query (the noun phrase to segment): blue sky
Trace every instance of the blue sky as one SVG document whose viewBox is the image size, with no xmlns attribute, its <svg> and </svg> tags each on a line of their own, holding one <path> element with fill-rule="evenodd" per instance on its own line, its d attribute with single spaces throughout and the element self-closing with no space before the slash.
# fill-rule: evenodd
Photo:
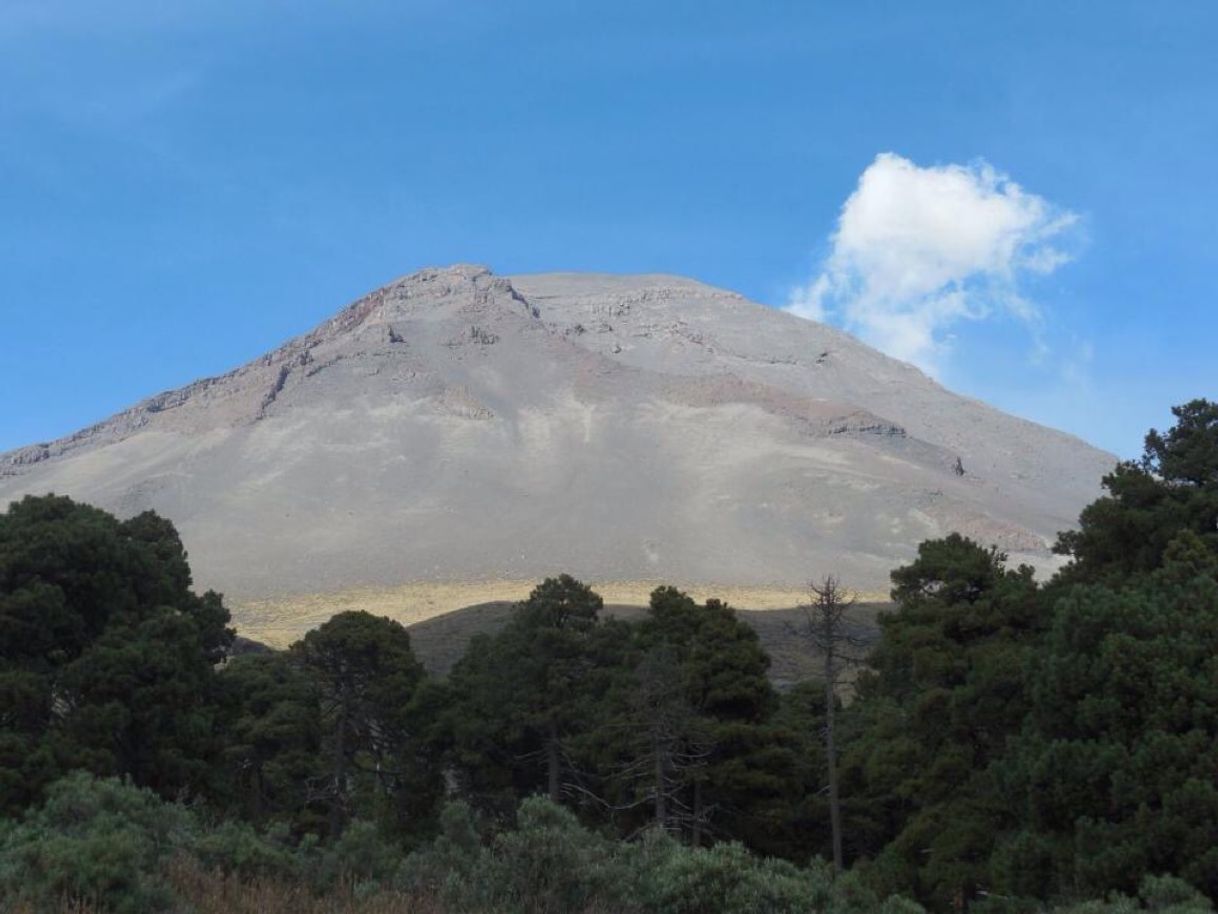
<svg viewBox="0 0 1218 914">
<path fill-rule="evenodd" d="M 236 366 L 313 325 L 368 289 L 425 265 L 484 262 L 498 272 L 586 270 L 680 273 L 831 320 L 930 369 L 948 386 L 1134 457 L 1147 427 L 1168 425 L 1170 404 L 1218 393 L 1218 3 L 1198 2 L 839 3 L 339 2 L 0 0 L 0 450 L 65 434 L 158 391 Z"/>
</svg>

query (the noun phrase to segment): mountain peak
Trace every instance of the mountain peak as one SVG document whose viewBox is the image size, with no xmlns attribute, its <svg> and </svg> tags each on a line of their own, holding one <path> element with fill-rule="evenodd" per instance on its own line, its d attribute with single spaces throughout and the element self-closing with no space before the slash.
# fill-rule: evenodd
<svg viewBox="0 0 1218 914">
<path fill-rule="evenodd" d="M 482 265 L 458 263 L 444 267 L 432 267 L 424 268 L 402 276 L 387 284 L 377 291 L 400 290 L 407 292 L 419 290 L 428 290 L 432 293 L 457 290 L 469 286 L 474 286 L 491 278 L 493 274 L 489 268 Z"/>
</svg>

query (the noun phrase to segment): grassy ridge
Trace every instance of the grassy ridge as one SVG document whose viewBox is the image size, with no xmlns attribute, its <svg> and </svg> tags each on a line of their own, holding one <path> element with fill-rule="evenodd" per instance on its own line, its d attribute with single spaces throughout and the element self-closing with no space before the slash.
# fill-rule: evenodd
<svg viewBox="0 0 1218 914">
<path fill-rule="evenodd" d="M 332 593 L 296 594 L 251 601 L 229 600 L 233 621 L 240 635 L 276 648 L 284 648 L 341 611 L 363 611 L 393 619 L 410 627 L 462 609 L 499 602 L 510 603 L 526 599 L 538 581 L 534 580 L 490 580 L 470 582 L 411 582 L 392 587 L 350 589 Z M 807 592 L 798 588 L 778 586 L 742 586 L 678 583 L 681 589 L 700 602 L 713 597 L 750 612 L 787 609 L 808 601 Z M 655 587 L 672 581 L 620 582 L 589 582 L 607 605 L 646 607 Z M 859 599 L 882 604 L 889 595 L 880 593 L 862 593 Z"/>
<path fill-rule="evenodd" d="M 493 634 L 501 630 L 511 616 L 512 601 L 499 600 L 461 608 L 408 626 L 415 653 L 431 673 L 443 675 L 459 660 L 473 635 L 482 633 Z M 791 630 L 802 623 L 803 617 L 798 609 L 789 606 L 782 608 L 737 610 L 737 616 L 756 631 L 764 649 L 771 659 L 770 678 L 780 687 L 800 681 L 818 678 L 821 674 L 818 658 Z M 861 634 L 864 638 L 878 636 L 877 615 L 892 607 L 890 603 L 870 602 L 856 606 L 856 618 L 867 627 Z M 605 603 L 604 611 L 607 616 L 634 621 L 647 613 L 645 600 L 642 605 Z"/>
</svg>

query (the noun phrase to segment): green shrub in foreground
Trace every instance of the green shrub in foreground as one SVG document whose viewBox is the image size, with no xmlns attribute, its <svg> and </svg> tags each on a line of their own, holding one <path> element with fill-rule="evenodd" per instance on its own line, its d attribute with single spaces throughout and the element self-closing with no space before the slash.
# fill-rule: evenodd
<svg viewBox="0 0 1218 914">
<path fill-rule="evenodd" d="M 694 849 L 656 831 L 635 842 L 620 842 L 584 827 L 569 810 L 538 797 L 524 801 L 518 810 L 516 827 L 483 841 L 469 806 L 457 802 L 443 810 L 440 836 L 405 858 L 368 823 L 353 823 L 339 840 L 324 846 L 311 839 L 292 845 L 284 828 L 261 833 L 245 824 L 226 822 L 207 828 L 191 811 L 124 782 L 76 773 L 50 786 L 46 802 L 19 822 L 0 823 L 0 898 L 51 911 L 65 899 L 84 899 L 94 910 L 124 913 L 186 910 L 167 879 L 174 858 L 198 872 L 232 878 L 225 892 L 256 884 L 322 907 L 370 899 L 383 911 L 412 910 L 423 904 L 430 910 L 468 914 L 546 914 L 594 911 L 636 914 L 925 914 L 917 903 L 895 896 L 882 901 L 855 872 L 835 878 L 822 860 L 805 867 L 752 854 L 737 843 Z M 1213 914 L 1209 900 L 1184 881 L 1168 876 L 1143 878 L 1136 898 L 1123 895 L 1056 908 L 1055 914 Z M 987 914 L 1047 910 L 1038 903 L 994 897 L 976 905 Z"/>
<path fill-rule="evenodd" d="M 827 914 L 923 914 L 920 906 L 900 898 L 883 903 L 850 874 L 833 881 L 828 866 L 819 861 L 804 869 L 785 861 L 757 857 L 738 844 L 721 844 L 708 848 L 690 848 L 661 833 L 648 833 L 639 842 L 626 843 L 606 838 L 582 826 L 571 812 L 538 796 L 520 804 L 517 828 L 500 833 L 488 846 L 481 843 L 469 808 L 463 804 L 451 804 L 442 815 L 442 833 L 433 843 L 409 856 L 398 872 L 397 887 L 409 895 L 435 895 L 453 910 L 502 914 L 554 914 L 595 909 L 627 914 L 798 914 L 813 910 Z"/>
<path fill-rule="evenodd" d="M 640 886 L 644 910 L 674 914 L 700 914 L 706 910 L 731 914 L 764 911 L 780 914 L 799 914 L 811 910 L 825 910 L 830 899 L 829 876 L 822 870 L 803 870 L 785 861 L 754 858 L 742 845 L 723 843 L 704 850 L 672 844 L 648 871 Z"/>
<path fill-rule="evenodd" d="M 517 828 L 500 833 L 488 846 L 480 841 L 470 808 L 461 802 L 449 805 L 441 816 L 441 834 L 435 841 L 406 858 L 396 878 L 400 889 L 414 895 L 437 894 L 448 905 L 462 911 L 525 912 L 543 914 L 584 910 L 596 903 L 612 905 L 614 910 L 631 910 L 629 884 L 633 877 L 622 856 L 627 846 L 602 837 L 582 827 L 571 811 L 538 797 L 525 800 L 519 807 Z"/>
<path fill-rule="evenodd" d="M 201 833 L 190 848 L 192 854 L 202 868 L 236 875 L 244 880 L 267 879 L 294 881 L 307 878 L 312 870 L 306 864 L 314 855 L 315 839 L 310 838 L 294 848 L 287 842 L 287 828 L 272 828 L 266 835 L 258 833 L 250 824 L 229 820 Z"/>
<path fill-rule="evenodd" d="M 1208 914 L 1214 910 L 1209 899 L 1185 881 L 1172 876 L 1146 876 L 1140 882 L 1136 899 L 1116 892 L 1103 901 L 1093 900 L 1054 909 L 1054 914 L 1143 914 L 1148 911 L 1157 914 Z"/>
<path fill-rule="evenodd" d="M 99 779 L 77 772 L 49 786 L 45 804 L 29 813 L 22 822 L 7 829 L 0 839 L 0 896 L 27 901 L 39 907 L 49 908 L 65 897 L 86 899 L 102 908 L 122 914 L 166 910 L 172 900 L 163 876 L 164 866 L 173 854 L 192 843 L 196 826 L 192 815 L 180 806 L 165 803 L 153 793 L 113 779 Z"/>
</svg>

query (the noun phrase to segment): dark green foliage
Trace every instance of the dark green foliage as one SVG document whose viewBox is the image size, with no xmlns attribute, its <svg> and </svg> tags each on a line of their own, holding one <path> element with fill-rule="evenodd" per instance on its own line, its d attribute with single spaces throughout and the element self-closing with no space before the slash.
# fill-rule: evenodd
<svg viewBox="0 0 1218 914">
<path fill-rule="evenodd" d="M 1006 814 L 996 793 L 989 766 L 1003 753 L 1007 739 L 1018 730 L 1029 707 L 1022 677 L 1045 619 L 1039 609 L 1038 593 L 1029 568 L 1006 569 L 1004 555 L 956 535 L 921 544 L 916 561 L 892 573 L 897 611 L 881 617 L 882 637 L 870 660 L 872 671 L 860 677 L 858 701 L 846 729 L 855 733 L 842 756 L 848 844 L 853 856 L 878 856 L 871 880 L 887 889 L 911 890 L 940 907 L 960 893 L 967 897 L 988 883 L 988 857 Z"/>
<path fill-rule="evenodd" d="M 201 829 L 188 851 L 205 869 L 235 875 L 244 880 L 273 879 L 300 881 L 312 881 L 317 878 L 318 868 L 311 865 L 316 856 L 316 843 L 312 839 L 293 844 L 285 828 L 277 827 L 263 833 L 248 823 L 237 820 L 223 820 L 212 827 Z"/>
<path fill-rule="evenodd" d="M 278 902 L 275 910 L 360 910 L 359 897 L 377 899 L 367 910 L 461 912 L 465 914 L 559 914 L 608 910 L 620 914 L 777 914 L 816 911 L 826 914 L 922 914 L 922 907 L 900 896 L 883 899 L 852 872 L 834 880 L 829 865 L 815 860 L 807 867 L 755 856 L 731 841 L 708 848 L 688 847 L 659 832 L 650 832 L 633 843 L 619 842 L 582 826 L 570 812 L 539 797 L 522 802 L 513 826 L 484 837 L 468 806 L 452 803 L 441 815 L 441 835 L 406 857 L 368 823 L 355 822 L 330 846 L 288 841 L 284 833 L 259 833 L 247 825 L 228 822 L 210 826 L 191 811 L 128 784 L 77 774 L 50 787 L 47 802 L 19 823 L 0 824 L 0 887 L 5 903 L 25 903 L 45 911 L 83 899 L 101 912 L 196 911 L 200 876 L 211 873 L 238 881 L 213 881 L 206 910 L 254 910 L 255 900 Z M 1116 895 L 1058 910 L 1063 914 L 1208 914 L 1213 908 L 1194 888 L 1176 878 L 1149 876 L 1141 880 L 1135 897 Z M 997 899 L 977 905 L 989 914 L 1033 910 L 1016 902 Z M 239 887 L 254 882 L 260 886 L 246 897 Z"/>
<path fill-rule="evenodd" d="M 219 595 L 210 590 L 197 598 L 191 590 L 192 579 L 186 552 L 175 528 L 171 522 L 151 511 L 146 511 L 121 523 L 122 532 L 134 542 L 143 545 L 152 555 L 158 573 L 137 580 L 147 588 L 143 601 L 150 605 L 173 606 L 188 614 L 198 630 L 201 644 L 209 661 L 216 664 L 224 658 L 233 639 L 233 631 L 227 627 L 230 619 Z"/>
<path fill-rule="evenodd" d="M 761 648 L 754 630 L 740 621 L 729 606 L 716 599 L 699 606 L 687 595 L 673 587 L 660 587 L 652 594 L 649 613 L 639 625 L 638 641 L 645 649 L 662 643 L 676 651 L 688 700 L 701 714 L 721 720 L 752 722 L 761 720 L 776 707 L 776 696 L 766 676 L 770 661 Z"/>
<path fill-rule="evenodd" d="M 450 761 L 461 785 L 461 792 L 474 806 L 504 815 L 509 814 L 514 796 L 528 794 L 541 789 L 542 780 L 534 759 L 537 749 L 523 725 L 514 690 L 510 687 L 507 654 L 517 646 L 500 638 L 480 633 L 470 640 L 464 656 L 452 669 L 443 703 L 445 707 L 442 725 L 432 730 L 432 744 L 440 747 Z"/>
<path fill-rule="evenodd" d="M 1072 557 L 1072 563 L 1062 572 L 1062 581 L 1120 583 L 1136 575 L 1147 573 L 1160 566 L 1166 546 L 1183 530 L 1198 534 L 1207 549 L 1218 553 L 1218 403 L 1198 399 L 1172 409 L 1178 423 L 1167 432 L 1149 431 L 1142 460 L 1123 462 L 1102 481 L 1109 494 L 1082 510 L 1078 530 L 1061 534 L 1055 550 Z"/>
<path fill-rule="evenodd" d="M 1143 468 L 1170 484 L 1187 485 L 1202 488 L 1218 485 L 1218 403 L 1197 399 L 1171 409 L 1177 423 L 1164 434 L 1152 429 L 1146 436 Z"/>
<path fill-rule="evenodd" d="M 21 823 L 0 834 L 0 897 L 26 900 L 49 910 L 65 896 L 84 899 L 121 914 L 166 910 L 173 901 L 161 871 L 172 855 L 193 842 L 196 825 L 192 816 L 180 807 L 163 803 L 155 794 L 112 780 L 95 780 L 86 774 L 75 774 L 51 786 L 44 805 L 28 814 Z"/>
<path fill-rule="evenodd" d="M 251 654 L 231 659 L 219 675 L 223 700 L 224 757 L 229 809 L 257 824 L 272 820 L 290 820 L 299 831 L 319 828 L 324 810 L 318 800 L 326 769 L 321 755 L 322 729 L 320 693 L 316 681 L 291 656 L 280 654 Z"/>
<path fill-rule="evenodd" d="M 618 680 L 618 712 L 609 728 L 601 734 L 608 745 L 598 748 L 611 754 L 599 760 L 608 773 L 606 786 L 625 818 L 639 827 L 649 819 L 660 830 L 698 828 L 706 824 L 686 801 L 700 783 L 715 746 L 711 723 L 698 714 L 687 693 L 684 671 L 676 651 L 670 645 L 656 644 L 641 652 L 632 669 Z"/>
<path fill-rule="evenodd" d="M 556 801 L 581 793 L 581 766 L 573 763 L 580 741 L 597 727 L 604 713 L 604 699 L 621 656 L 628 646 L 628 632 L 621 623 L 600 620 L 601 598 L 581 583 L 566 575 L 542 582 L 526 600 L 515 607 L 511 621 L 499 635 L 476 637 L 450 675 L 450 709 L 447 718 L 450 755 L 469 799 L 480 807 L 506 816 L 514 807 L 518 797 L 542 791 Z"/>
<path fill-rule="evenodd" d="M 483 843 L 472 808 L 463 801 L 454 801 L 445 805 L 439 816 L 439 833 L 430 843 L 414 851 L 404 860 L 395 877 L 395 882 L 399 888 L 412 894 L 439 898 L 462 910 L 474 910 L 489 903 L 494 888 L 479 878 L 484 859 Z"/>
<path fill-rule="evenodd" d="M 431 806 L 427 798 L 435 789 L 436 773 L 426 771 L 421 764 L 423 750 L 417 737 L 413 701 L 425 674 L 411 650 L 409 635 L 400 623 L 363 612 L 344 612 L 335 616 L 292 647 L 292 655 L 310 677 L 319 697 L 323 734 L 323 756 L 327 764 L 324 784 L 317 785 L 329 808 L 329 833 L 337 837 L 355 811 L 370 816 L 389 814 L 392 822 Z"/>
<path fill-rule="evenodd" d="M 353 822 L 339 841 L 320 847 L 315 840 L 292 841 L 284 828 L 261 833 L 246 823 L 228 820 L 208 827 L 193 810 L 160 799 L 154 792 L 114 779 L 98 779 L 79 771 L 49 786 L 45 804 L 28 812 L 20 823 L 0 824 L 0 899 L 26 901 L 43 910 L 54 910 L 61 902 L 84 901 L 106 911 L 134 914 L 150 911 L 184 910 L 175 897 L 168 871 L 174 862 L 189 861 L 204 871 L 215 871 L 245 880 L 272 879 L 301 883 L 320 893 L 363 882 L 388 882 L 401 864 L 403 853 L 367 822 Z"/>
<path fill-rule="evenodd" d="M 1214 909 L 1209 900 L 1190 885 L 1175 877 L 1148 875 L 1140 881 L 1136 898 L 1119 893 L 1110 893 L 1104 901 L 1095 900 L 1082 902 L 1055 909 L 1055 914 L 1139 914 L 1143 912 L 1157 912 L 1161 914 L 1207 914 Z"/>
<path fill-rule="evenodd" d="M 582 826 L 570 812 L 539 797 L 522 802 L 516 828 L 502 832 L 486 843 L 480 842 L 468 807 L 452 807 L 444 813 L 445 832 L 432 844 L 409 857 L 398 875 L 403 890 L 436 892 L 453 910 L 502 914 L 552 914 L 596 910 L 635 914 L 743 914 L 820 911 L 830 914 L 883 911 L 887 914 L 921 914 L 918 905 L 894 900 L 882 905 L 877 897 L 855 880 L 845 879 L 833 883 L 829 868 L 818 862 L 807 868 L 754 856 L 737 843 L 720 843 L 709 849 L 684 846 L 662 832 L 650 831 L 638 842 L 626 843 L 602 837 Z"/>
<path fill-rule="evenodd" d="M 776 809 L 795 782 L 796 760 L 791 735 L 771 723 L 779 701 L 766 675 L 769 662 L 754 633 L 727 605 L 713 599 L 701 606 L 676 588 L 660 587 L 652 595 L 648 614 L 636 625 L 628 671 L 618 678 L 610 702 L 616 709 L 603 734 L 607 743 L 598 762 L 621 827 L 629 834 L 648 820 L 697 844 L 726 835 L 757 841 L 768 850 L 786 850 L 780 843 L 770 847 Z"/>
<path fill-rule="evenodd" d="M 123 522 L 104 512 L 58 496 L 27 497 L 0 516 L 0 693 L 6 700 L 0 707 L 0 810 L 15 811 L 29 804 L 56 773 L 78 768 L 129 776 L 167 796 L 186 790 L 204 793 L 213 786 L 211 764 L 220 749 L 215 739 L 215 662 L 222 657 L 232 635 L 221 599 L 211 592 L 201 597 L 190 591 L 190 573 L 180 539 L 170 522 L 149 512 Z"/>
<path fill-rule="evenodd" d="M 1007 786 L 1021 798 L 1022 829 L 1002 854 L 1004 875 L 1017 890 L 1043 892 L 1043 885 L 1027 885 L 1020 871 L 1040 872 L 1056 892 L 1092 895 L 1113 889 L 1132 890 L 1143 872 L 1173 872 L 1213 895 L 1218 893 L 1218 712 L 1218 561 L 1195 534 L 1184 532 L 1166 548 L 1163 568 L 1123 588 L 1077 587 L 1061 600 L 1030 685 L 1033 702 L 1029 725 L 1007 760 Z"/>
<path fill-rule="evenodd" d="M 516 828 L 497 835 L 490 850 L 489 868 L 493 871 L 495 901 L 491 910 L 524 911 L 551 914 L 584 910 L 597 900 L 620 904 L 628 900 L 630 877 L 615 857 L 615 843 L 585 830 L 568 810 L 539 797 L 524 800 L 518 811 Z"/>
<path fill-rule="evenodd" d="M 1109 493 L 1083 511 L 1079 531 L 1061 536 L 1059 547 L 1074 559 L 1044 595 L 1054 617 L 1027 685 L 1032 701 L 1029 723 L 1002 765 L 1003 787 L 1017 797 L 1018 829 L 1000 845 L 993 866 L 996 882 L 1024 895 L 1085 894 L 1120 888 L 1130 892 L 1147 872 L 1174 872 L 1214 896 L 1218 893 L 1218 795 L 1213 772 L 1218 769 L 1218 669 L 1214 659 L 1218 652 L 1218 404 L 1198 399 L 1172 410 L 1178 423 L 1166 433 L 1149 432 L 1142 461 L 1123 464 L 1104 481 Z"/>
<path fill-rule="evenodd" d="M 1084 511 L 1079 532 L 1062 535 L 1060 546 L 1074 562 L 1045 589 L 1035 587 L 1027 570 L 1006 570 L 1001 555 L 957 536 L 922 544 L 916 562 L 892 573 L 897 611 L 882 620 L 883 635 L 850 713 L 854 734 L 847 753 L 855 855 L 876 858 L 865 869 L 867 880 L 886 889 L 911 891 L 939 909 L 990 891 L 1011 898 L 1093 897 L 1115 889 L 1133 891 L 1145 873 L 1174 873 L 1212 894 L 1218 893 L 1218 754 L 1218 610 L 1218 406 L 1198 400 L 1174 410 L 1179 424 L 1168 433 L 1150 433 L 1143 461 L 1123 464 L 1104 481 L 1109 493 Z"/>
<path fill-rule="evenodd" d="M 193 619 L 174 609 L 165 607 L 152 610 L 139 621 L 126 617 L 113 621 L 85 653 L 62 669 L 55 685 L 67 707 L 67 713 L 53 725 L 48 739 L 62 771 L 80 766 L 101 774 L 126 775 L 168 797 L 185 788 L 204 792 L 211 783 L 212 764 L 220 748 L 215 736 L 215 676 Z"/>
<path fill-rule="evenodd" d="M 649 869 L 638 890 L 644 910 L 674 914 L 697 914 L 707 911 L 741 914 L 763 911 L 779 914 L 799 914 L 812 910 L 841 910 L 847 907 L 833 890 L 831 871 L 820 866 L 807 872 L 786 861 L 754 858 L 738 843 L 719 843 L 708 849 L 682 847 L 671 841 L 654 841 L 643 850 Z M 878 908 L 878 901 L 872 897 L 868 909 Z"/>
<path fill-rule="evenodd" d="M 802 860 L 814 855 L 832 859 L 830 817 L 826 787 L 827 769 L 823 732 L 825 725 L 825 691 L 819 682 L 804 682 L 797 684 L 780 696 L 781 703 L 772 720 L 773 730 L 790 763 L 789 784 L 771 804 L 757 810 L 757 830 L 749 846 L 764 852 L 795 860 Z"/>
<path fill-rule="evenodd" d="M 498 636 L 475 638 L 451 675 L 445 700 L 447 725 L 438 735 L 460 779 L 463 794 L 478 807 L 504 818 L 520 796 L 539 791 L 578 810 L 587 821 L 611 821 L 621 834 L 631 834 L 653 820 L 697 843 L 728 834 L 768 841 L 796 775 L 794 741 L 771 721 L 779 702 L 766 676 L 768 660 L 753 631 L 717 600 L 700 606 L 674 588 L 658 588 L 646 619 L 632 626 L 599 617 L 600 598 L 580 583 L 566 576 L 544 582 L 515 612 L 512 620 Z"/>
</svg>

